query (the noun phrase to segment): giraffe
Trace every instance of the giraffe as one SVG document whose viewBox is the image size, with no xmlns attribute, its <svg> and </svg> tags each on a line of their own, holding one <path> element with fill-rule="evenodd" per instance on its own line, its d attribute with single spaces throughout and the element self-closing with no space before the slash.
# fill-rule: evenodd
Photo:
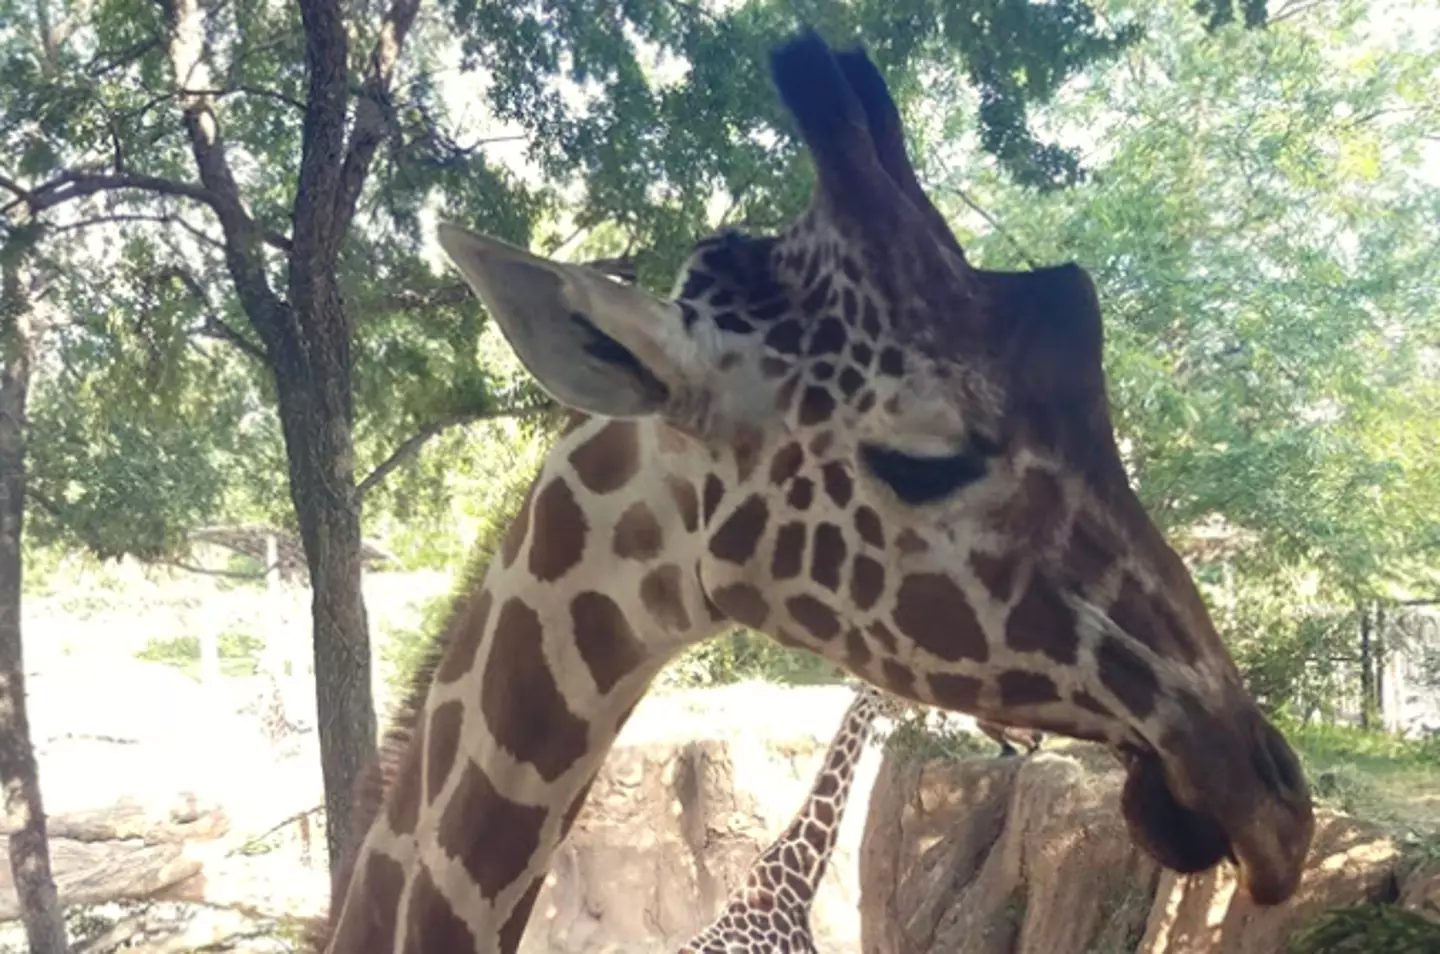
<svg viewBox="0 0 1440 954">
<path fill-rule="evenodd" d="M 976 722 L 978 730 L 999 744 L 1001 748 L 1001 757 L 1018 755 L 1017 744 L 1025 747 L 1027 754 L 1032 754 L 1038 750 L 1043 740 L 1043 734 L 1036 729 L 1016 728 L 978 718 Z"/>
<path fill-rule="evenodd" d="M 1120 803 L 1133 841 L 1168 869 L 1190 873 L 1234 861 L 1243 893 L 1262 906 L 1283 902 L 1297 891 L 1314 828 L 1310 793 L 1296 755 L 1251 698 L 1184 565 L 1152 523 L 1129 483 L 1113 433 L 1102 365 L 1102 319 L 1093 283 L 1075 263 L 1013 273 L 976 268 L 918 182 L 886 83 L 862 47 L 837 51 L 805 29 L 770 52 L 770 77 L 816 171 L 809 207 L 775 235 L 724 230 L 696 243 L 668 298 L 446 223 L 437 240 L 543 390 L 572 412 L 490 566 L 457 601 L 446 631 L 366 777 L 356 829 L 365 834 L 336 872 L 326 939 L 330 952 L 516 951 L 554 851 L 569 830 L 616 735 L 661 668 L 682 650 L 739 624 L 823 656 L 864 681 L 921 704 L 1105 744 L 1127 770 Z"/>
<path fill-rule="evenodd" d="M 829 745 L 804 803 L 788 825 L 753 863 L 742 885 L 728 898 L 719 915 L 678 950 L 678 954 L 807 954 L 815 951 L 810 922 L 811 909 L 836 843 L 856 771 L 873 731 L 877 717 L 898 715 L 905 707 L 888 694 L 862 682 L 842 718 L 840 726 Z"/>
</svg>

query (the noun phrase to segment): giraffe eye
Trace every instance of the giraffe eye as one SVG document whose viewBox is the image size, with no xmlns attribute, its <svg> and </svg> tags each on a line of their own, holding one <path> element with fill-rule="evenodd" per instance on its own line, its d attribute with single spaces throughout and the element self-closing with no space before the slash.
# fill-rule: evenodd
<svg viewBox="0 0 1440 954">
<path fill-rule="evenodd" d="M 978 450 L 968 449 L 958 454 L 935 457 L 911 455 L 865 443 L 860 447 L 862 459 L 872 474 L 890 487 L 903 502 L 915 505 L 936 501 L 983 477 L 986 472 L 986 455 Z"/>
</svg>

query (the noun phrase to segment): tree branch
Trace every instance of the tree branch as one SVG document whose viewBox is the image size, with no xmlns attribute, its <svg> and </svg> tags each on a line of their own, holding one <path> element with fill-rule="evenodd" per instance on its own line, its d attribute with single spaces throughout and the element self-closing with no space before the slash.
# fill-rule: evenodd
<svg viewBox="0 0 1440 954">
<path fill-rule="evenodd" d="M 202 284 L 189 270 L 179 265 L 170 265 L 154 275 L 156 280 L 171 278 L 178 280 L 201 305 L 204 313 L 204 322 L 200 332 L 210 337 L 230 343 L 246 354 L 268 365 L 270 356 L 264 347 L 256 345 L 215 314 Z"/>
<path fill-rule="evenodd" d="M 535 405 L 474 412 L 457 412 L 443 416 L 421 428 L 418 432 L 400 443 L 393 452 L 369 474 L 357 484 L 354 493 L 354 500 L 358 504 L 366 494 L 402 465 L 415 457 L 427 442 L 452 427 L 487 420 L 529 417 L 553 411 L 556 406 L 553 402 L 547 401 Z"/>
<path fill-rule="evenodd" d="M 955 195 L 966 205 L 978 214 L 1017 251 L 1024 262 L 1032 269 L 1040 268 L 1039 264 L 1007 229 L 963 190 L 953 186 L 946 189 Z"/>
</svg>

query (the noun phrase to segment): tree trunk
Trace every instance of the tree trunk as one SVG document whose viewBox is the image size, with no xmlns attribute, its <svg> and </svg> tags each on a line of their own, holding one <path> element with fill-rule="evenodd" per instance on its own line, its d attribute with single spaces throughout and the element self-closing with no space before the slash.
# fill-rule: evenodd
<svg viewBox="0 0 1440 954">
<path fill-rule="evenodd" d="M 290 486 L 310 573 L 317 717 L 325 793 L 328 856 L 332 874 L 343 870 L 342 856 L 354 847 L 354 797 L 359 776 L 376 752 L 376 724 L 371 687 L 371 656 L 362 588 L 360 507 L 354 491 L 353 412 L 348 326 L 337 295 L 312 292 L 307 300 L 292 300 L 296 320 L 292 332 L 305 338 L 272 351 L 279 407 L 290 468 Z"/>
<path fill-rule="evenodd" d="M 51 870 L 43 805 L 26 709 L 21 626 L 22 541 L 25 482 L 25 423 L 32 354 L 30 304 L 14 264 L 5 268 L 0 304 L 4 332 L 0 337 L 4 360 L 0 373 L 0 773 L 9 838 L 8 848 L 17 898 L 32 954 L 64 954 L 68 950 L 64 923 Z"/>
</svg>

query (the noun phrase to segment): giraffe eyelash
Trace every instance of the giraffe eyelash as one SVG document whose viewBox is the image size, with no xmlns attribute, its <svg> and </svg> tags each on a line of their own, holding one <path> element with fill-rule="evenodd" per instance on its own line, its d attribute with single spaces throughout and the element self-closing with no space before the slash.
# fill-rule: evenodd
<svg viewBox="0 0 1440 954">
<path fill-rule="evenodd" d="M 984 477 L 987 470 L 987 454 L 980 450 L 970 449 L 957 454 L 936 457 L 911 455 L 865 443 L 860 449 L 862 460 L 873 475 L 889 486 L 903 502 L 913 505 L 934 502 Z"/>
</svg>

